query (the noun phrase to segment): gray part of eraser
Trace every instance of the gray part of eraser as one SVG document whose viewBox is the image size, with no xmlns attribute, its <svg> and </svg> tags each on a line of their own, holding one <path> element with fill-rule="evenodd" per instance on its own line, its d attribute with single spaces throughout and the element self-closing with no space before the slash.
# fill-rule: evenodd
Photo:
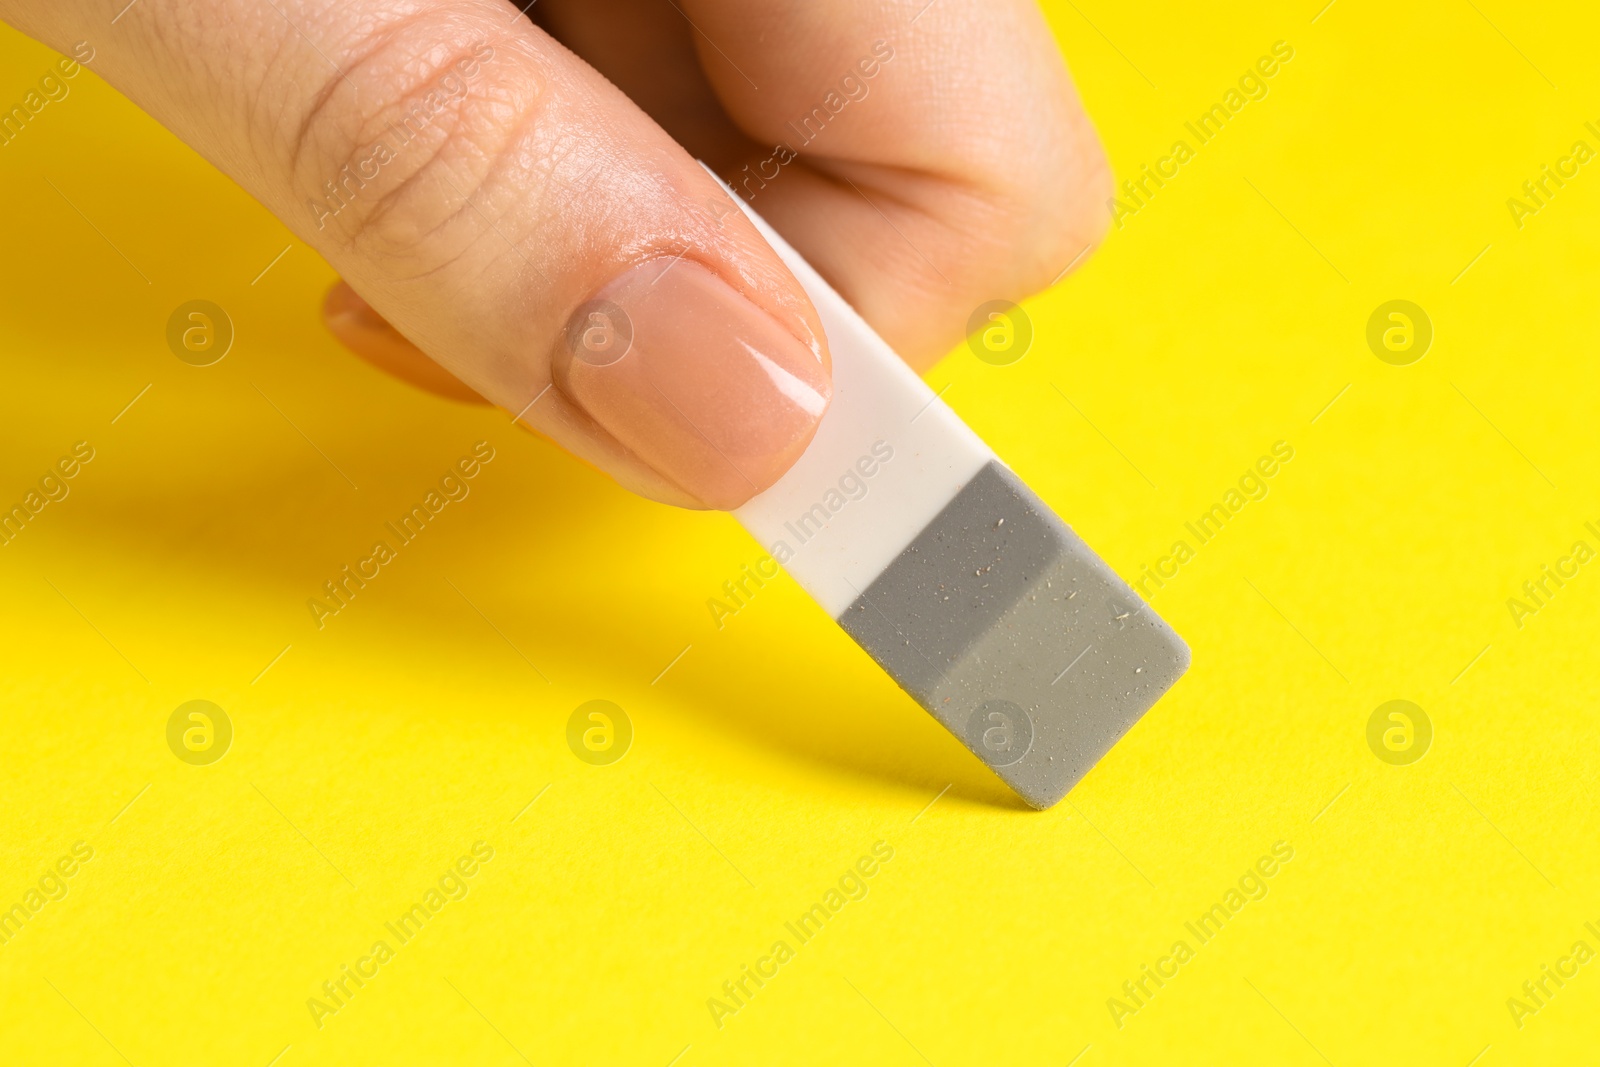
<svg viewBox="0 0 1600 1067">
<path fill-rule="evenodd" d="M 1174 631 L 1016 476 L 998 462 L 989 462 L 836 620 L 901 686 L 1035 808 L 1046 808 L 1058 802 L 1188 668 L 1190 651 Z"/>
</svg>

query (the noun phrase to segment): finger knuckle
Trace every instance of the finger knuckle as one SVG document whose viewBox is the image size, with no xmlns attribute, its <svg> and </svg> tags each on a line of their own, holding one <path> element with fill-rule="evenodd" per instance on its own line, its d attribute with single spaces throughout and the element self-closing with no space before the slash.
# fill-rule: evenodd
<svg viewBox="0 0 1600 1067">
<path fill-rule="evenodd" d="M 1099 244 L 1108 232 L 1110 216 L 1106 206 L 1114 188 L 1108 160 L 1097 138 L 1090 132 L 1063 138 L 1063 149 L 1051 165 L 1043 170 L 1031 188 L 1029 197 L 1037 224 L 1031 227 L 1036 257 L 1042 271 L 1050 272 L 1039 284 L 1046 284 L 1066 267 L 1079 261 L 1087 250 Z"/>
<path fill-rule="evenodd" d="M 437 271 L 495 231 L 495 206 L 483 194 L 497 170 L 545 113 L 545 81 L 526 54 L 495 39 L 496 27 L 478 18 L 450 16 L 395 21 L 368 27 L 348 51 L 354 60 L 333 75 L 308 109 L 292 145 L 295 187 L 308 190 L 306 207 L 318 232 L 333 231 L 357 253 L 390 264 L 396 272 L 414 276 Z"/>
</svg>

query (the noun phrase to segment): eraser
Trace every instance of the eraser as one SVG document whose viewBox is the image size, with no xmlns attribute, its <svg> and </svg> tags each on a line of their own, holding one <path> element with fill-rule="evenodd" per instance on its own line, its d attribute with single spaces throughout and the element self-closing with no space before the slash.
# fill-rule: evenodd
<svg viewBox="0 0 1600 1067">
<path fill-rule="evenodd" d="M 733 513 L 782 566 L 896 682 L 1031 805 L 1045 809 L 1060 800 L 1188 668 L 1189 649 L 1168 625 L 1012 472 L 785 240 L 729 191 L 803 286 L 820 316 L 832 357 L 834 393 L 811 444 L 783 478 Z"/>
</svg>

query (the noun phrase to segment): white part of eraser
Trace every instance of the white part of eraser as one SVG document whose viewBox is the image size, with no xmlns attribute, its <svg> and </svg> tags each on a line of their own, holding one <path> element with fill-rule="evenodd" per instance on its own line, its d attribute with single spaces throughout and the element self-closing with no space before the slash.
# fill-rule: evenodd
<svg viewBox="0 0 1600 1067">
<path fill-rule="evenodd" d="M 746 212 L 804 287 L 818 313 L 833 357 L 833 397 L 806 452 L 778 482 L 733 513 L 769 550 L 782 545 L 782 566 L 833 618 L 840 616 L 995 454 L 872 329 L 844 299 L 761 218 Z"/>
</svg>

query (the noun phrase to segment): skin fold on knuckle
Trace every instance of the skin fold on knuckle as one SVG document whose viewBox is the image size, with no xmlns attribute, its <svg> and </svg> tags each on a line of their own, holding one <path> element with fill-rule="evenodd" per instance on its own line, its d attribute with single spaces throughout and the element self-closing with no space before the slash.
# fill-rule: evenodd
<svg viewBox="0 0 1600 1067">
<path fill-rule="evenodd" d="M 1068 145 L 1058 158 L 1041 169 L 1032 183 L 1020 191 L 1015 212 L 1017 248 L 1024 252 L 1013 261 L 1019 275 L 1015 286 L 1026 295 L 1044 289 L 1070 265 L 1079 265 L 1089 252 L 1103 241 L 1109 229 L 1110 217 L 1105 205 L 1113 190 L 1110 168 L 1099 142 L 1091 130 L 1084 136 L 1062 138 Z"/>
<path fill-rule="evenodd" d="M 967 229 L 985 248 L 968 250 L 994 266 L 991 284 L 1003 283 L 1006 297 L 1017 300 L 1043 289 L 1103 239 L 1110 224 L 1105 202 L 1111 194 L 1111 172 L 1097 133 L 1084 111 L 1060 56 L 1052 51 L 1035 57 L 1037 72 L 1024 93 L 1020 87 L 1005 109 L 1006 119 L 989 132 L 996 142 L 992 149 L 970 156 L 981 195 L 956 199 L 970 211 Z"/>
<path fill-rule="evenodd" d="M 984 300 L 1002 297 L 1018 301 L 1048 288 L 1069 266 L 1078 267 L 1104 239 L 1110 225 L 1105 203 L 1112 189 L 1109 167 L 1097 137 L 1085 118 L 1067 111 L 1058 118 L 1045 143 L 1033 151 L 1014 155 L 1017 163 L 1002 182 L 995 182 L 982 192 L 961 190 L 948 198 L 946 272 L 965 299 Z"/>
<path fill-rule="evenodd" d="M 1082 104 L 1061 52 L 1033 0 L 1004 0 L 991 10 L 969 10 L 966 17 L 980 19 L 988 28 L 977 32 L 979 64 L 964 64 L 956 77 L 965 79 L 962 97 L 985 105 L 952 126 L 961 131 L 957 191 L 949 201 L 972 245 L 963 250 L 969 262 L 982 265 L 983 280 L 994 290 L 985 299 L 1001 296 L 1018 300 L 1044 289 L 1104 238 L 1109 221 L 1105 205 L 1112 187 L 1108 165 L 1097 133 Z M 985 62 L 1002 65 L 1003 75 L 983 72 Z"/>
<path fill-rule="evenodd" d="M 484 270 L 513 253 L 523 229 L 509 214 L 526 210 L 543 185 L 530 181 L 527 144 L 536 139 L 550 109 L 548 78 L 525 45 L 498 20 L 448 7 L 369 21 L 345 48 L 356 60 L 330 76 L 328 86 L 314 98 L 288 144 L 295 223 L 321 248 L 346 255 L 395 282 L 416 281 L 469 261 Z"/>
</svg>

